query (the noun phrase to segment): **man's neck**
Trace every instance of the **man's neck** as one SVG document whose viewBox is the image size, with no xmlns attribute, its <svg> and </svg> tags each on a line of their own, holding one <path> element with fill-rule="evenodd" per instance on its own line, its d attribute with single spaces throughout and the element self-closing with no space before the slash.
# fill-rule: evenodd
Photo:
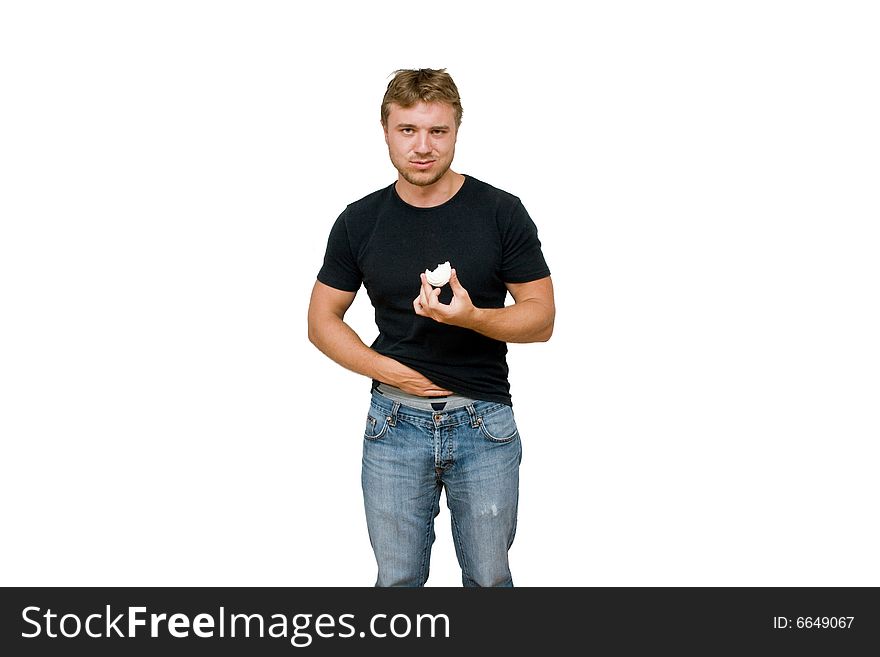
<svg viewBox="0 0 880 657">
<path fill-rule="evenodd" d="M 450 169 L 441 179 L 428 186 L 422 186 L 414 185 L 400 176 L 395 186 L 396 191 L 402 200 L 415 207 L 432 207 L 440 205 L 446 202 L 459 191 L 465 180 L 465 176 L 457 173 Z"/>
</svg>

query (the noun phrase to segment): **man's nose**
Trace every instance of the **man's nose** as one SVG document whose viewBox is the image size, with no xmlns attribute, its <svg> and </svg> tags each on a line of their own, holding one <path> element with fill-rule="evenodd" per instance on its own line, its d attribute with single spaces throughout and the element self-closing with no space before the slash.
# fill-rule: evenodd
<svg viewBox="0 0 880 657">
<path fill-rule="evenodd" d="M 432 146 L 429 134 L 426 132 L 424 133 L 419 133 L 416 139 L 415 143 L 414 148 L 417 153 L 422 153 L 429 154 L 432 150 Z"/>
</svg>

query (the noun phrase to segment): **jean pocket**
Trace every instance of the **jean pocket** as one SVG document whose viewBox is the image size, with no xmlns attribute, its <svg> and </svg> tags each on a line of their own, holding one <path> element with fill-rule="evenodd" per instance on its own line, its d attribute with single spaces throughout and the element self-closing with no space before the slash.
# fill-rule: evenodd
<svg viewBox="0 0 880 657">
<path fill-rule="evenodd" d="M 365 440 L 375 441 L 381 439 L 387 431 L 388 427 L 388 420 L 387 416 L 378 414 L 375 410 L 371 410 L 367 416 L 364 434 Z"/>
<path fill-rule="evenodd" d="M 478 417 L 477 422 L 481 432 L 485 438 L 492 442 L 501 443 L 512 442 L 518 435 L 518 431 L 513 412 L 511 407 L 504 405 L 499 409 L 491 411 L 487 414 Z"/>
</svg>

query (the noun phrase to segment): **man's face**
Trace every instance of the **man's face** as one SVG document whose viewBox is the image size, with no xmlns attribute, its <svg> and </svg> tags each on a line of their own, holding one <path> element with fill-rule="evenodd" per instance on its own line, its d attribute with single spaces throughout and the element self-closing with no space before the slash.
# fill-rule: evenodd
<svg viewBox="0 0 880 657">
<path fill-rule="evenodd" d="M 449 169 L 453 160 L 457 133 L 454 110 L 451 104 L 438 102 L 420 102 L 409 108 L 403 108 L 396 104 L 391 104 L 385 131 L 385 138 L 393 165 L 409 183 L 419 186 L 428 186 L 438 181 Z"/>
</svg>

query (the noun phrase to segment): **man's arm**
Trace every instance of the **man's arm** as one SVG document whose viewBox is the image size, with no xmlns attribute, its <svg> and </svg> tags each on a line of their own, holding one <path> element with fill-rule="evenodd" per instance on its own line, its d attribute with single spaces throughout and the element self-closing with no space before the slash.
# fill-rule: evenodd
<svg viewBox="0 0 880 657">
<path fill-rule="evenodd" d="M 474 306 L 468 294 L 459 281 L 454 268 L 449 283 L 454 294 L 450 304 L 439 303 L 440 288 L 433 288 L 428 284 L 424 274 L 421 275 L 422 285 L 419 296 L 414 299 L 413 304 L 416 313 L 442 323 L 446 323 L 470 329 L 499 341 L 521 343 L 548 341 L 552 334 L 555 318 L 555 305 L 551 276 L 530 282 L 517 284 L 510 283 L 506 285 L 515 303 L 508 307 L 482 309 Z"/>
<path fill-rule="evenodd" d="M 343 321 L 344 316 L 354 300 L 356 293 L 339 290 L 316 281 L 312 292 L 308 313 L 308 339 L 323 353 L 342 366 L 357 373 L 392 385 L 412 394 L 423 396 L 442 396 L 452 394 L 449 390 L 441 388 L 416 371 L 391 358 L 381 355 L 364 344 L 354 330 Z"/>
</svg>

